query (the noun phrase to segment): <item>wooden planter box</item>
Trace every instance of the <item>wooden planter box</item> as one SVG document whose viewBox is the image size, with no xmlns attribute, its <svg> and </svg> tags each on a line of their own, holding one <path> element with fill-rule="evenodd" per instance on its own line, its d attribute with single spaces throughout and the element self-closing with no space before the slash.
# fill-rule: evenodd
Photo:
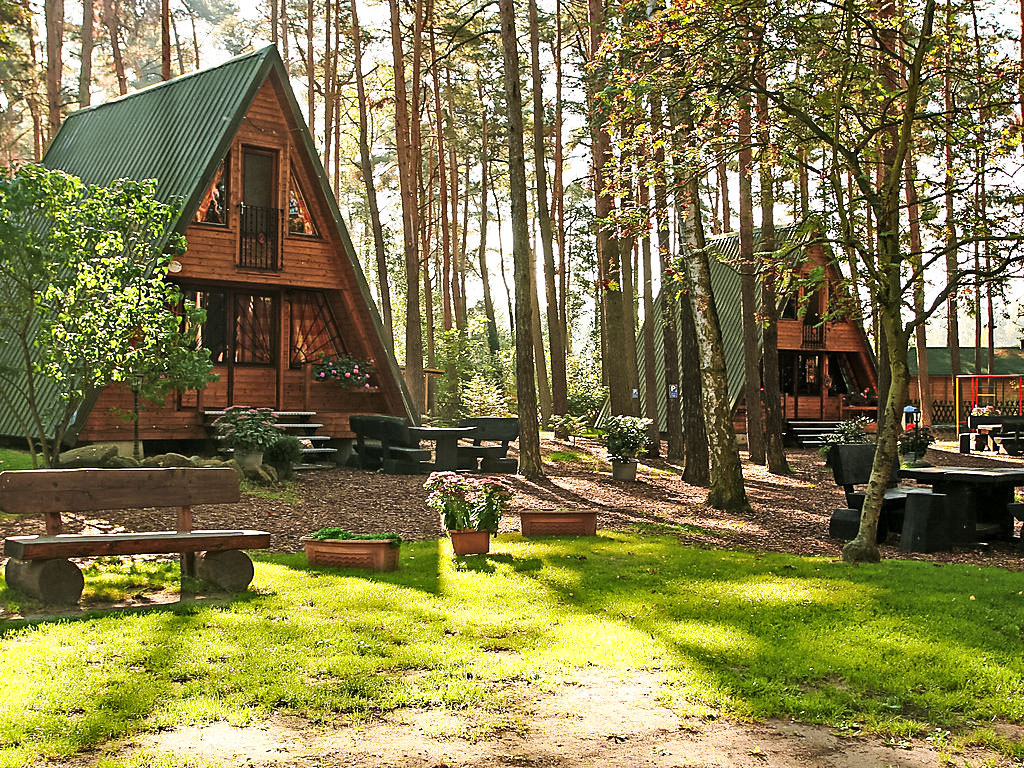
<svg viewBox="0 0 1024 768">
<path fill-rule="evenodd" d="M 454 553 L 458 556 L 480 554 L 488 554 L 490 531 L 464 530 L 449 531 Z"/>
<path fill-rule="evenodd" d="M 361 568 L 380 572 L 397 570 L 400 548 L 388 540 L 348 539 L 329 539 L 323 540 L 303 538 L 307 560 L 310 565 L 357 568 Z"/>
<path fill-rule="evenodd" d="M 527 537 L 560 536 L 596 536 L 597 527 L 596 520 L 596 511 L 554 510 L 546 511 L 520 511 L 520 515 L 522 536 Z"/>
</svg>

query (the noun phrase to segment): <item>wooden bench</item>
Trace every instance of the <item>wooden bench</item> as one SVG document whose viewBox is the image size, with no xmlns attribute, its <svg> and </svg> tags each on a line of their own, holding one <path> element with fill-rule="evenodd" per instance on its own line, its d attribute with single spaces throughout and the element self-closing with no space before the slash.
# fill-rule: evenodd
<svg viewBox="0 0 1024 768">
<path fill-rule="evenodd" d="M 121 469 L 68 469 L 0 472 L 0 510 L 10 515 L 44 515 L 45 535 L 7 537 L 4 543 L 4 554 L 9 557 L 4 574 L 8 584 L 46 603 L 77 603 L 85 582 L 79 567 L 66 558 L 145 554 L 180 553 L 182 576 L 200 577 L 223 589 L 234 592 L 246 589 L 253 577 L 252 560 L 239 550 L 269 547 L 270 533 L 256 530 L 192 530 L 192 509 L 193 505 L 234 503 L 240 500 L 238 475 L 231 468 L 129 468 Z M 104 534 L 64 534 L 61 514 L 155 507 L 177 506 L 176 530 Z"/>
<path fill-rule="evenodd" d="M 380 469 L 389 474 L 412 474 L 430 471 L 431 450 L 420 447 L 419 441 L 410 434 L 409 425 L 404 418 L 374 414 L 354 414 L 349 418 L 350 426 L 356 438 L 355 457 L 359 468 L 366 470 Z"/>
<path fill-rule="evenodd" d="M 517 473 L 518 463 L 516 459 L 507 457 L 510 442 L 519 438 L 519 420 L 514 417 L 473 417 L 460 420 L 459 427 L 475 427 L 477 431 L 473 435 L 473 445 L 460 445 L 458 448 L 459 468 L 497 473 Z"/>
</svg>

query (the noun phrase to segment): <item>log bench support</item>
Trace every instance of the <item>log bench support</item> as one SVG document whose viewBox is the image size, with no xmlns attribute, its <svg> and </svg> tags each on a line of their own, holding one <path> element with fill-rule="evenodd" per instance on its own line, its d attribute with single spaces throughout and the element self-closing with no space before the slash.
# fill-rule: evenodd
<svg viewBox="0 0 1024 768">
<path fill-rule="evenodd" d="M 162 469 L 53 470 L 0 473 L 0 509 L 10 514 L 44 514 L 46 535 L 8 537 L 4 542 L 4 553 L 9 559 L 4 574 L 9 585 L 47 604 L 77 604 L 85 583 L 80 568 L 68 558 L 169 553 L 179 553 L 182 577 L 198 577 L 227 592 L 246 590 L 255 573 L 251 559 L 242 550 L 269 547 L 270 533 L 252 530 L 192 530 L 192 505 L 198 503 L 229 503 L 239 501 L 238 477 L 231 469 Z M 93 511 L 154 506 L 177 505 L 176 530 L 105 534 L 63 534 L 60 511 Z"/>
</svg>

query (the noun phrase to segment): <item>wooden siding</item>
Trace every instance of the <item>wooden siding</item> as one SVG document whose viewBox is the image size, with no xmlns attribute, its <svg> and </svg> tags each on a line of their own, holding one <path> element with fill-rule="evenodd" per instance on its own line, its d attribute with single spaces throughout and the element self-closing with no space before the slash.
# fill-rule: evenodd
<svg viewBox="0 0 1024 768">
<path fill-rule="evenodd" d="M 183 267 L 174 279 L 184 285 L 250 289 L 280 297 L 289 290 L 322 290 L 336 319 L 349 356 L 373 359 L 379 387 L 362 393 L 332 385 L 305 381 L 309 368 L 289 369 L 288 319 L 282 314 L 278 331 L 280 367 L 236 364 L 230 376 L 226 364 L 214 368 L 220 377 L 197 396 L 193 391 L 180 397 L 171 396 L 164 407 L 144 411 L 140 421 L 142 439 L 201 439 L 206 435 L 200 410 L 222 408 L 230 404 L 260 406 L 290 411 L 315 410 L 317 422 L 325 425 L 319 433 L 335 437 L 351 437 L 347 418 L 353 413 L 383 413 L 405 415 L 400 385 L 388 375 L 388 356 L 375 330 L 370 308 L 365 305 L 341 238 L 304 147 L 291 139 L 299 131 L 285 103 L 281 85 L 273 74 L 261 85 L 229 149 L 227 226 L 191 222 L 186 228 L 187 252 L 178 259 Z M 287 220 L 282 221 L 280 271 L 249 269 L 238 267 L 239 209 L 242 193 L 242 149 L 248 147 L 275 152 L 277 159 L 276 206 L 286 212 L 290 175 L 293 168 L 319 235 L 315 237 L 287 235 Z M 85 440 L 131 440 L 133 425 L 117 418 L 113 410 L 131 411 L 131 394 L 120 387 L 109 387 L 101 394 L 78 438 Z M 229 382 L 234 393 L 229 399 Z"/>
</svg>

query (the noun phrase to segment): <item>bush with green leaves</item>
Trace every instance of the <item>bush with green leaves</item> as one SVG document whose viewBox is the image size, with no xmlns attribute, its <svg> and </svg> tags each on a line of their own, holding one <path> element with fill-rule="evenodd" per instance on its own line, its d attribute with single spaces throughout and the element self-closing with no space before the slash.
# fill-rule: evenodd
<svg viewBox="0 0 1024 768">
<path fill-rule="evenodd" d="M 866 417 L 862 416 L 839 422 L 832 433 L 824 437 L 823 443 L 818 450 L 819 455 L 827 459 L 829 451 L 833 445 L 853 443 L 874 443 L 873 437 L 867 433 L 865 428 L 869 421 Z"/>
<path fill-rule="evenodd" d="M 447 471 L 431 473 L 423 487 L 429 491 L 428 505 L 441 516 L 444 527 L 448 530 L 476 530 L 497 533 L 500 518 L 513 494 L 513 490 L 504 480 L 494 477 L 475 478 L 455 472 Z"/>
<path fill-rule="evenodd" d="M 354 540 L 367 541 L 386 540 L 394 547 L 399 547 L 402 542 L 401 536 L 395 533 L 363 534 L 355 534 L 339 527 L 326 527 L 310 534 L 310 538 L 318 540 Z"/>
<path fill-rule="evenodd" d="M 282 428 L 277 425 L 273 412 L 268 408 L 255 408 L 244 406 L 231 406 L 212 423 L 214 427 L 226 446 L 237 451 L 264 451 L 282 438 Z"/>
<path fill-rule="evenodd" d="M 302 459 L 302 442 L 297 436 L 290 434 L 282 434 L 278 439 L 267 447 L 264 452 L 264 461 L 276 467 L 281 466 L 289 467 Z"/>
<path fill-rule="evenodd" d="M 617 415 L 607 419 L 600 431 L 605 437 L 609 457 L 613 460 L 622 461 L 632 461 L 648 444 L 648 429 L 651 423 L 651 419 L 622 415 Z"/>
</svg>

